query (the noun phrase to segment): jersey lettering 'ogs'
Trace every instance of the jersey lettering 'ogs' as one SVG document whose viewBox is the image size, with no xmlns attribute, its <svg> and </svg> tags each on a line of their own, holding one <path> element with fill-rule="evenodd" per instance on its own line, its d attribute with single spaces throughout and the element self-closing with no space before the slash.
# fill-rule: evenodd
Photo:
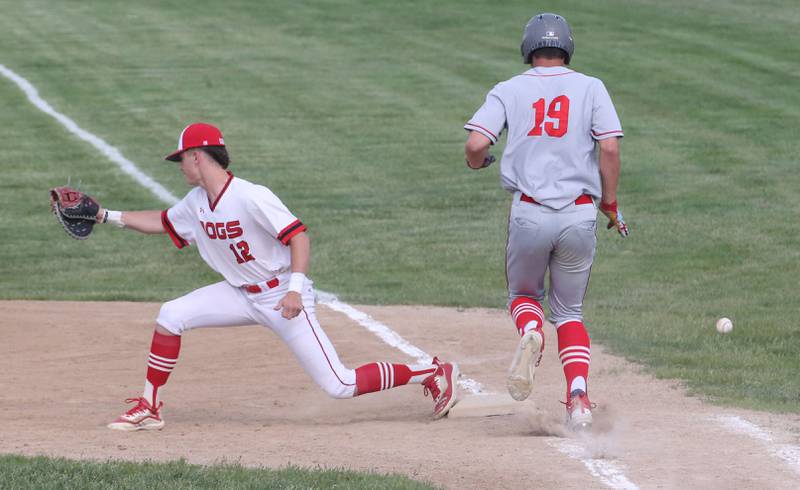
<svg viewBox="0 0 800 490">
<path fill-rule="evenodd" d="M 601 184 L 595 142 L 602 139 L 623 136 L 621 124 L 609 95 L 602 81 L 563 67 L 536 67 L 497 85 L 489 92 L 483 105 L 464 127 L 470 131 L 478 131 L 496 144 L 503 129 L 507 129 L 507 143 L 501 160 L 501 178 L 503 187 L 511 192 L 521 191 L 540 203 L 554 209 L 562 209 L 584 193 L 601 198 Z"/>
<path fill-rule="evenodd" d="M 206 191 L 200 187 L 194 188 L 178 203 L 161 214 L 163 223 L 174 244 L 180 249 L 191 243 L 196 243 L 201 256 L 208 265 L 223 276 L 229 284 L 237 287 L 270 279 L 290 269 L 291 255 L 288 245 L 290 238 L 307 229 L 268 188 L 236 177 L 231 174 L 225 187 L 215 203 L 210 203 Z"/>
</svg>

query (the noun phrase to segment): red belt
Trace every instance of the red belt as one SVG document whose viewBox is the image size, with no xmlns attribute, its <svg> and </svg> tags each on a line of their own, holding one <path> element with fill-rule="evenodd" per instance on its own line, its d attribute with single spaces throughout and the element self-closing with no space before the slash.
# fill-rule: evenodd
<svg viewBox="0 0 800 490">
<path fill-rule="evenodd" d="M 587 204 L 593 203 L 593 200 L 591 196 L 587 194 L 583 194 L 577 198 L 574 202 L 576 205 Z M 541 204 L 529 196 L 522 193 L 520 200 L 523 201 L 535 204 Z"/>
<path fill-rule="evenodd" d="M 261 285 L 257 284 L 248 284 L 246 285 L 240 286 L 249 293 L 255 294 L 263 292 L 265 289 Z M 264 285 L 268 289 L 272 289 L 278 286 L 279 282 L 278 277 L 268 281 L 264 283 L 259 283 Z"/>
</svg>

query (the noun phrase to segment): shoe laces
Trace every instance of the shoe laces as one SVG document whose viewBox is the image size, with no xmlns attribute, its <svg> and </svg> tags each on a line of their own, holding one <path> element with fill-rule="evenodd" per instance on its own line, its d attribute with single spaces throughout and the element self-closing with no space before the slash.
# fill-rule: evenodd
<svg viewBox="0 0 800 490">
<path fill-rule="evenodd" d="M 439 357 L 434 357 L 432 363 L 436 368 L 433 374 L 424 380 L 423 380 L 422 384 L 424 388 L 424 396 L 428 396 L 430 394 L 435 401 L 439 398 L 442 392 L 440 378 L 444 372 L 441 366 L 442 365 L 438 358 Z"/>
<path fill-rule="evenodd" d="M 440 381 L 438 376 L 435 373 L 423 381 L 424 392 L 424 396 L 428 396 L 430 394 L 435 401 L 440 397 L 441 393 Z"/>
<path fill-rule="evenodd" d="M 594 409 L 597 405 L 589 400 L 588 396 L 589 395 L 582 391 L 579 393 L 571 392 L 570 396 L 566 402 L 560 401 L 560 403 L 565 405 L 567 410 L 572 410 L 574 406 L 573 401 L 583 399 L 585 404 L 590 409 Z"/>
<path fill-rule="evenodd" d="M 138 398 L 129 398 L 125 400 L 125 403 L 137 403 L 134 407 L 127 411 L 125 415 L 132 416 L 138 413 L 146 411 L 157 415 L 162 405 L 163 407 L 163 402 L 160 402 L 157 407 L 152 407 L 147 400 L 143 396 Z"/>
</svg>

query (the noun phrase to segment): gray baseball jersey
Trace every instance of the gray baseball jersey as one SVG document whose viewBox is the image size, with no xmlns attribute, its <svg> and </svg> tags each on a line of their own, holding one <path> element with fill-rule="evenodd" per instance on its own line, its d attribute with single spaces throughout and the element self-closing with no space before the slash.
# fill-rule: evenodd
<svg viewBox="0 0 800 490">
<path fill-rule="evenodd" d="M 520 191 L 542 204 L 560 210 L 584 193 L 596 198 L 601 197 L 600 176 L 594 140 L 623 136 L 620 122 L 610 97 L 602 81 L 560 66 L 556 67 L 536 67 L 497 85 L 489 92 L 483 105 L 464 127 L 468 130 L 480 132 L 495 144 L 504 128 L 508 129 L 506 146 L 501 161 L 501 178 L 503 187 L 511 192 Z"/>
<path fill-rule="evenodd" d="M 563 66 L 553 67 L 536 67 L 497 85 L 489 92 L 484 103 L 464 127 L 470 131 L 477 131 L 496 143 L 503 130 L 507 128 L 507 142 L 502 158 L 500 172 L 503 187 L 514 194 L 509 220 L 506 266 L 510 302 L 521 295 L 543 301 L 545 293 L 545 275 L 550 270 L 549 318 L 557 327 L 568 321 L 582 321 L 582 305 L 595 252 L 596 202 L 601 196 L 601 182 L 596 145 L 596 140 L 623 136 L 620 122 L 607 90 L 601 80 L 578 73 Z"/>
</svg>

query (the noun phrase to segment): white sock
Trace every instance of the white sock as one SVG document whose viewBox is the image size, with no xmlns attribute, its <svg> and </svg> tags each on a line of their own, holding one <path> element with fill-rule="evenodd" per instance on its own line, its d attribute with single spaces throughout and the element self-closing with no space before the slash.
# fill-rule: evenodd
<svg viewBox="0 0 800 490">
<path fill-rule="evenodd" d="M 426 379 L 437 370 L 437 365 L 427 364 L 421 365 L 410 365 L 407 367 L 413 372 L 408 382 L 410 384 L 419 384 Z"/>
<path fill-rule="evenodd" d="M 152 407 L 155 407 L 155 390 L 153 386 L 150 382 L 146 380 L 144 389 L 143 396 Z"/>
<path fill-rule="evenodd" d="M 532 320 L 526 324 L 523 328 L 523 335 L 527 333 L 529 330 L 538 328 L 539 326 L 539 322 L 535 320 Z"/>
<path fill-rule="evenodd" d="M 585 393 L 587 392 L 586 385 L 586 379 L 582 376 L 578 376 L 573 379 L 571 384 L 569 392 L 571 393 L 577 389 L 582 391 Z"/>
</svg>

